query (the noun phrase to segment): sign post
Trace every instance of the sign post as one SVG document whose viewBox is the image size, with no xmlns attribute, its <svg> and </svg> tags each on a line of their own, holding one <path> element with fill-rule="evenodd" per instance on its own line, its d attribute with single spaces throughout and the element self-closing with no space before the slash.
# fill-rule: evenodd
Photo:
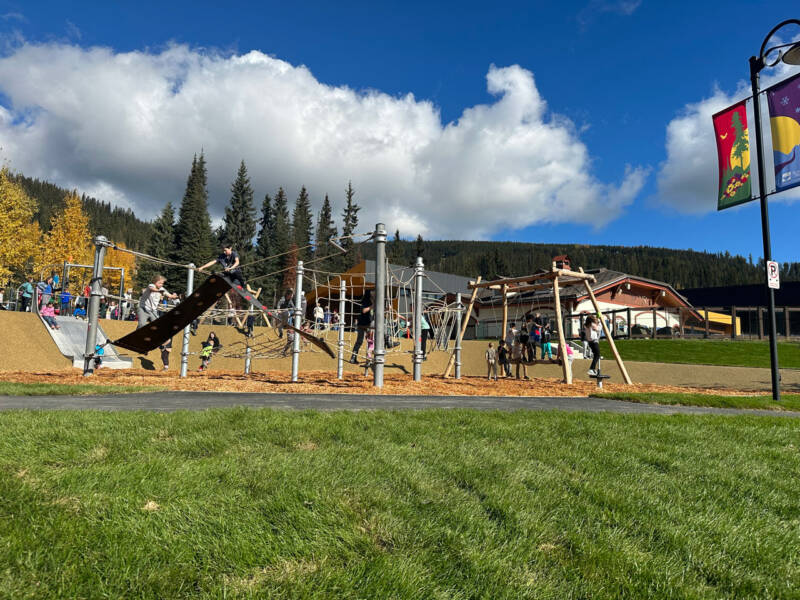
<svg viewBox="0 0 800 600">
<path fill-rule="evenodd" d="M 774 289 L 780 289 L 779 264 L 775 261 L 767 261 L 767 284 L 769 288 Z"/>
</svg>

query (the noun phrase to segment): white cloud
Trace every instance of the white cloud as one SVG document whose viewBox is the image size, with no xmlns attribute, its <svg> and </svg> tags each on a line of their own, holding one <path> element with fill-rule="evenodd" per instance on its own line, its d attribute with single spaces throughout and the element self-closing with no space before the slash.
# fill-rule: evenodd
<svg viewBox="0 0 800 600">
<path fill-rule="evenodd" d="M 375 91 L 360 92 L 319 82 L 305 66 L 295 66 L 258 52 L 227 56 L 174 45 L 158 53 L 137 52 L 117 53 L 107 48 L 24 43 L 0 60 L 0 90 L 14 105 L 0 115 L 0 145 L 15 169 L 71 187 L 93 191 L 115 203 L 134 207 L 142 217 L 153 217 L 167 200 L 179 203 L 192 155 L 203 147 L 208 162 L 212 216 L 221 216 L 240 160 L 245 158 L 258 199 L 284 185 L 291 198 L 306 184 L 317 207 L 325 193 L 330 193 L 338 216 L 347 180 L 352 180 L 361 209 L 360 220 L 365 230 L 380 221 L 407 237 L 420 233 L 429 238 L 483 238 L 503 227 L 521 228 L 536 223 L 576 222 L 600 225 L 614 219 L 639 193 L 647 175 L 646 169 L 628 167 L 615 185 L 599 181 L 592 175 L 590 155 L 570 122 L 549 113 L 530 72 L 518 66 L 488 69 L 487 84 L 496 101 L 468 108 L 457 122 L 442 124 L 436 107 L 409 94 L 398 98 Z"/>
<path fill-rule="evenodd" d="M 685 106 L 682 113 L 667 124 L 666 137 L 666 160 L 660 165 L 657 177 L 658 192 L 657 202 L 685 213 L 704 213 L 716 210 L 718 182 L 717 153 L 712 120 L 713 114 L 751 95 L 750 82 L 740 81 L 735 92 L 730 94 L 716 88 L 710 97 Z M 797 72 L 797 68 L 781 65 L 761 78 L 760 87 L 763 90 Z M 766 170 L 772 169 L 771 145 L 766 104 L 762 102 L 762 130 L 764 134 Z M 752 106 L 748 102 L 748 126 L 751 142 L 751 166 L 756 159 Z M 800 197 L 800 192 L 794 191 L 775 195 L 770 201 L 792 201 Z M 773 178 L 768 176 L 765 180 L 769 191 L 774 191 Z M 753 179 L 753 194 L 757 196 L 757 180 Z"/>
</svg>

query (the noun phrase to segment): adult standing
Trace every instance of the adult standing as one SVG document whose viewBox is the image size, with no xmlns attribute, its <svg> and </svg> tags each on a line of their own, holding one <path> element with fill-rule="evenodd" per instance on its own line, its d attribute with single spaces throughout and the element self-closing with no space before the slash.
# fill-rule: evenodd
<svg viewBox="0 0 800 600">
<path fill-rule="evenodd" d="M 122 309 L 122 320 L 127 321 L 131 311 L 132 299 L 132 289 L 128 288 L 125 292 L 123 296 Z"/>
<path fill-rule="evenodd" d="M 371 324 L 371 315 L 372 307 L 371 290 L 366 290 L 362 297 L 356 317 L 357 332 L 357 336 L 350 360 L 351 364 L 358 364 L 357 354 L 364 340 L 365 335 Z"/>
<path fill-rule="evenodd" d="M 20 310 L 24 312 L 28 311 L 30 306 L 33 293 L 33 278 L 29 277 L 25 283 L 21 287 L 21 306 Z"/>
<path fill-rule="evenodd" d="M 178 298 L 177 294 L 169 293 L 164 286 L 166 279 L 163 275 L 157 275 L 148 286 L 142 292 L 139 305 L 137 312 L 138 321 L 137 328 L 141 328 L 150 322 L 155 321 L 158 317 L 158 306 L 164 297 L 171 299 Z"/>
</svg>

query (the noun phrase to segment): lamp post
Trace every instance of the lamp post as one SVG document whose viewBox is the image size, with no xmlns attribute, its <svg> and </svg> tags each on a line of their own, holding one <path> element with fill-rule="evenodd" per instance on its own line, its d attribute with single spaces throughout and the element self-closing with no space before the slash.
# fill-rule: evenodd
<svg viewBox="0 0 800 600">
<path fill-rule="evenodd" d="M 763 147 L 761 133 L 761 116 L 759 92 L 759 73 L 766 67 L 772 67 L 782 61 L 787 64 L 796 65 L 800 64 L 800 43 L 783 44 L 767 49 L 767 44 L 776 31 L 789 24 L 800 25 L 800 20 L 788 19 L 775 26 L 764 39 L 758 57 L 753 56 L 749 59 L 752 90 L 757 160 L 756 167 L 759 189 L 765 269 L 768 262 L 772 260 L 767 199 L 764 175 L 765 171 L 764 166 Z M 778 357 L 774 290 L 767 285 L 768 302 L 769 336 L 773 400 L 780 401 L 780 378 Z M 777 56 L 770 62 L 769 55 L 778 50 Z M 785 52 L 782 48 L 789 48 Z"/>
</svg>

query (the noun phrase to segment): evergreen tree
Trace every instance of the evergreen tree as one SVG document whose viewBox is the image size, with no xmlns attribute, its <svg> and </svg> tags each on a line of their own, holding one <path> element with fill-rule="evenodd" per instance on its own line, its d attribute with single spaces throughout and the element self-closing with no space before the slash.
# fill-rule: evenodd
<svg viewBox="0 0 800 600">
<path fill-rule="evenodd" d="M 175 231 L 176 245 L 174 257 L 175 261 L 185 264 L 191 263 L 202 264 L 217 254 L 218 248 L 211 227 L 211 222 L 208 210 L 207 171 L 203 154 L 194 158 L 179 212 L 178 222 Z"/>
<path fill-rule="evenodd" d="M 342 226 L 342 235 L 344 238 L 341 245 L 349 253 L 342 257 L 339 268 L 343 271 L 348 269 L 358 262 L 359 257 L 353 255 L 350 251 L 353 246 L 353 240 L 348 237 L 355 233 L 358 222 L 358 213 L 361 207 L 356 204 L 354 198 L 355 194 L 351 182 L 349 182 L 345 193 L 346 204 L 342 215 L 343 219 Z"/>
<path fill-rule="evenodd" d="M 273 217 L 273 224 L 272 235 L 270 239 L 272 254 L 277 257 L 275 260 L 273 271 L 283 269 L 289 265 L 290 259 L 287 253 L 289 251 L 291 243 L 291 227 L 287 199 L 283 188 L 279 188 L 275 198 Z M 279 273 L 274 279 L 274 287 L 278 295 L 282 294 L 283 276 Z"/>
<path fill-rule="evenodd" d="M 397 229 L 394 235 L 393 241 L 388 246 L 388 259 L 390 263 L 400 265 L 405 262 L 404 254 L 400 242 L 400 236 L 399 229 Z"/>
<path fill-rule="evenodd" d="M 226 209 L 223 224 L 223 237 L 226 242 L 232 244 L 235 251 L 239 253 L 241 264 L 247 264 L 253 260 L 253 242 L 256 232 L 255 210 L 253 202 L 253 190 L 250 184 L 245 163 L 242 159 L 236 178 L 231 187 L 231 197 L 229 205 Z M 246 278 L 253 275 L 246 266 L 244 272 Z"/>
<path fill-rule="evenodd" d="M 175 215 L 173 205 L 169 201 L 153 224 L 153 233 L 144 251 L 152 256 L 161 257 L 173 256 L 175 252 Z M 147 260 L 139 260 L 136 281 L 137 287 L 144 288 L 157 275 L 161 274 L 167 277 L 168 281 L 174 289 L 180 289 L 181 282 L 177 278 L 186 276 L 182 273 L 177 273 L 178 269 L 163 266 Z"/>
<path fill-rule="evenodd" d="M 332 216 L 332 206 L 326 193 L 319 215 L 315 239 L 314 258 L 317 259 L 330 256 L 334 251 L 334 247 L 329 242 L 330 238 L 337 235 L 337 230 L 334 224 Z M 318 269 L 325 269 L 336 262 L 331 258 L 315 263 L 314 267 Z"/>
<path fill-rule="evenodd" d="M 421 235 L 422 234 L 418 234 L 415 244 L 415 248 L 416 256 L 424 258 L 424 252 L 425 248 L 423 239 Z"/>
<path fill-rule="evenodd" d="M 259 231 L 255 251 L 256 257 L 260 261 L 257 266 L 257 272 L 262 273 L 269 273 L 275 270 L 276 260 L 269 257 L 273 255 L 272 242 L 274 238 L 274 229 L 275 223 L 272 205 L 272 201 L 270 195 L 266 193 L 261 209 L 261 218 L 259 222 Z M 262 294 L 262 298 L 268 299 L 274 297 L 276 287 L 274 278 L 261 279 L 259 284 L 263 286 Z"/>
<path fill-rule="evenodd" d="M 303 186 L 297 198 L 292 215 L 292 240 L 297 247 L 297 260 L 307 260 L 311 255 L 311 248 L 313 229 L 313 220 L 310 201 L 306 188 Z"/>
</svg>

